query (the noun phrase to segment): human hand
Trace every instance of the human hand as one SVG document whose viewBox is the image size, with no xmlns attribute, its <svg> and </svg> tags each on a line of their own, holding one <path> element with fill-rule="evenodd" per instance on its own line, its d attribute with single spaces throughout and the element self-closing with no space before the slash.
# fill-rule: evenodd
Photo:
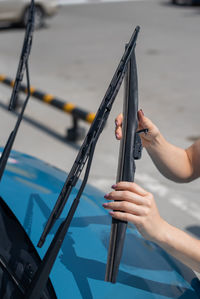
<svg viewBox="0 0 200 299">
<path fill-rule="evenodd" d="M 148 129 L 148 132 L 146 133 L 141 133 L 140 135 L 142 142 L 143 147 L 147 147 L 152 143 L 153 143 L 157 136 L 159 135 L 159 131 L 157 127 L 153 124 L 151 120 L 144 116 L 144 114 L 142 110 L 139 110 L 138 113 L 138 130 L 147 129 Z M 120 114 L 119 114 L 115 120 L 115 126 L 116 124 L 115 131 L 115 135 L 118 140 L 120 140 L 122 137 L 122 133 L 123 117 L 122 113 Z"/>
<path fill-rule="evenodd" d="M 130 222 L 134 224 L 145 239 L 157 242 L 161 240 L 163 234 L 164 228 L 166 222 L 161 218 L 154 199 L 153 195 L 145 190 L 135 183 L 127 182 L 120 182 L 115 185 L 111 187 L 115 190 L 103 196 L 110 202 L 102 204 L 105 209 L 113 210 L 110 213 L 112 217 L 120 220 Z"/>
</svg>

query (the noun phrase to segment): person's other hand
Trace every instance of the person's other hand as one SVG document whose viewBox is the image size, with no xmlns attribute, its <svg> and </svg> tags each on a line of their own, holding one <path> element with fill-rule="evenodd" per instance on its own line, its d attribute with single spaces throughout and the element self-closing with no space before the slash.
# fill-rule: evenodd
<svg viewBox="0 0 200 299">
<path fill-rule="evenodd" d="M 148 129 L 148 132 L 146 133 L 141 133 L 140 135 L 142 142 L 143 146 L 146 147 L 150 144 L 153 143 L 157 136 L 158 136 L 159 132 L 158 128 L 153 124 L 151 120 L 144 116 L 144 114 L 142 110 L 139 110 L 138 113 L 138 131 L 144 129 Z M 123 117 L 122 113 L 118 115 L 115 120 L 115 135 L 118 140 L 120 140 L 122 137 L 122 133 Z"/>
<path fill-rule="evenodd" d="M 145 239 L 153 241 L 160 240 L 162 237 L 162 232 L 164 229 L 166 222 L 161 218 L 154 199 L 153 195 L 145 190 L 135 183 L 129 182 L 119 182 L 111 187 L 115 190 L 103 196 L 109 201 L 103 204 L 103 206 L 106 209 L 112 210 L 110 213 L 112 217 L 120 220 L 130 222 L 134 224 Z"/>
</svg>

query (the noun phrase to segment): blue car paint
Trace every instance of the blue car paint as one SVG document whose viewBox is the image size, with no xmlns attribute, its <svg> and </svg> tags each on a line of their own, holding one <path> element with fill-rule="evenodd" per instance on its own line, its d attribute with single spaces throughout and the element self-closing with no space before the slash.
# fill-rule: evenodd
<svg viewBox="0 0 200 299">
<path fill-rule="evenodd" d="M 129 225 L 119 272 L 116 284 L 104 282 L 104 278 L 107 259 L 107 255 L 110 231 L 111 218 L 102 207 L 103 195 L 100 191 L 91 186 L 87 185 L 82 197 L 80 203 L 51 273 L 50 277 L 56 292 L 58 299 L 72 298 L 76 299 L 81 298 L 87 299 L 114 298 L 118 299 L 125 298 L 190 298 L 200 298 L 200 284 L 198 279 L 192 271 L 170 256 L 155 244 L 144 240 L 133 225 Z M 5 173 L 1 183 L 1 196 L 19 220 L 36 248 L 42 259 L 60 222 L 67 213 L 77 191 L 78 185 L 73 192 L 61 216 L 47 238 L 46 242 L 42 249 L 38 249 L 36 245 L 65 180 L 68 174 L 39 160 L 30 156 L 13 151 L 7 165 Z"/>
</svg>

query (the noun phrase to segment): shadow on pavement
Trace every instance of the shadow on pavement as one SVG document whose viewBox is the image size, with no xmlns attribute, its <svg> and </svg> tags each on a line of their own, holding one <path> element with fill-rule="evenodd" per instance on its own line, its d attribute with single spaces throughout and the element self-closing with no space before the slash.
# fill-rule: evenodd
<svg viewBox="0 0 200 299">
<path fill-rule="evenodd" d="M 34 120 L 27 116 L 24 116 L 23 119 L 26 122 L 30 124 L 46 134 L 58 140 L 59 141 L 66 143 L 69 146 L 78 151 L 80 148 L 81 147 L 77 144 L 68 140 L 67 137 L 60 134 L 54 131 L 45 125 L 41 123 L 37 122 L 39 121 Z M 7 105 L 0 103 L 0 108 L 1 108 L 7 111 L 8 109 Z M 18 113 L 14 111 L 10 112 L 17 116 L 18 114 Z"/>
</svg>

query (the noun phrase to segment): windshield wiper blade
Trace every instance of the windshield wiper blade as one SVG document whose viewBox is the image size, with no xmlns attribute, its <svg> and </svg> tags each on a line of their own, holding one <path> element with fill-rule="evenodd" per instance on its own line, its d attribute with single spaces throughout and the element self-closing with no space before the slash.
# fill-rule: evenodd
<svg viewBox="0 0 200 299">
<path fill-rule="evenodd" d="M 129 63 L 128 70 L 126 78 L 125 91 L 124 105 L 123 114 L 123 137 L 120 143 L 120 151 L 118 165 L 117 182 L 124 181 L 133 182 L 136 168 L 135 164 L 135 160 L 141 158 L 142 145 L 140 137 L 138 132 L 136 132 L 138 124 L 137 118 L 138 104 L 138 91 L 137 68 L 136 63 L 135 50 L 132 55 Z M 123 250 L 124 244 L 127 225 L 127 222 L 119 220 L 113 218 L 111 228 L 109 248 L 108 253 L 105 280 L 106 281 L 114 283 L 116 282 L 119 266 Z M 146 129 L 141 132 L 148 130 Z"/>
<path fill-rule="evenodd" d="M 94 152 L 97 141 L 104 127 L 109 114 L 126 72 L 128 63 L 136 45 L 136 41 L 139 30 L 137 26 L 126 49 L 107 91 L 105 95 L 91 127 L 85 139 L 78 155 L 65 183 L 57 202 L 50 217 L 41 239 L 39 241 L 43 243 L 47 234 L 57 218 L 62 211 L 71 191 L 73 186 L 75 185 L 87 160 L 87 166 L 82 184 L 72 204 L 68 214 L 59 227 L 39 267 L 35 274 L 24 299 L 31 299 L 40 298 L 43 291 L 52 268 L 63 242 L 80 200 L 80 199 L 88 178 Z M 63 203 L 59 200 L 65 201 Z"/>
<path fill-rule="evenodd" d="M 34 28 L 34 9 L 35 7 L 34 0 L 32 0 L 31 3 L 29 13 L 28 21 L 25 34 L 22 51 L 20 59 L 16 77 L 11 97 L 9 107 L 9 109 L 12 109 L 14 105 L 15 107 L 17 97 L 19 92 L 20 84 L 23 78 L 24 72 L 26 69 L 27 85 L 27 95 L 25 100 L 13 131 L 11 132 L 3 151 L 0 160 L 0 181 L 1 181 L 7 162 L 18 131 L 21 122 L 23 117 L 24 112 L 30 96 L 30 82 L 29 73 L 28 60 L 31 48 Z"/>
<path fill-rule="evenodd" d="M 89 150 L 93 140 L 93 136 L 102 131 L 104 127 L 113 103 L 118 92 L 126 72 L 128 62 L 136 45 L 137 36 L 140 28 L 137 26 L 129 42 L 123 55 L 112 79 L 107 90 L 94 120 L 82 145 L 74 163 L 68 176 L 66 180 L 59 196 L 51 214 L 47 222 L 43 232 L 38 243 L 38 247 L 42 247 L 45 241 L 47 235 L 50 231 L 55 222 L 58 218 L 63 210 L 66 203 L 73 188 L 77 182 L 79 177 L 88 158 Z"/>
<path fill-rule="evenodd" d="M 30 8 L 29 9 L 28 20 L 27 22 L 23 45 L 21 53 L 17 71 L 12 92 L 8 109 L 11 110 L 15 107 L 17 98 L 19 91 L 20 85 L 23 79 L 24 73 L 29 57 L 31 49 L 32 44 L 32 40 L 34 28 L 34 19 L 35 1 L 31 0 Z"/>
<path fill-rule="evenodd" d="M 86 170 L 84 178 L 80 188 L 72 204 L 68 214 L 64 221 L 60 225 L 43 259 L 41 264 L 35 274 L 24 299 L 32 299 L 39 298 L 43 292 L 47 282 L 48 278 L 57 256 L 61 248 L 63 242 L 72 220 L 79 203 L 82 193 L 87 182 L 94 152 L 96 144 L 97 139 L 95 138 L 90 150 L 90 155 L 88 161 Z"/>
</svg>

